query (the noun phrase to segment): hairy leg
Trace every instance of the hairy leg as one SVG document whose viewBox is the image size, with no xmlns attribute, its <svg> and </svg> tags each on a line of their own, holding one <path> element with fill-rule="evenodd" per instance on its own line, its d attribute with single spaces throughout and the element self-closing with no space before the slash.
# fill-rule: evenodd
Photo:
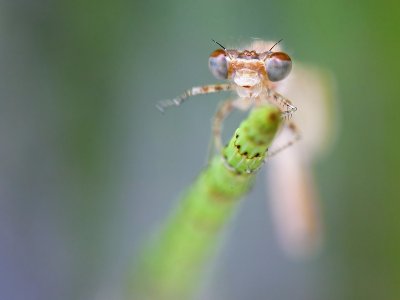
<svg viewBox="0 0 400 300">
<path fill-rule="evenodd" d="M 282 118 L 286 118 L 289 119 L 294 112 L 297 111 L 297 107 L 293 106 L 290 100 L 273 90 L 274 89 L 267 88 L 267 97 L 269 101 L 275 104 L 281 109 L 282 113 Z"/>
<path fill-rule="evenodd" d="M 222 103 L 221 104 L 214 115 L 212 128 L 213 138 L 213 144 L 218 152 L 222 151 L 223 145 L 221 135 L 223 124 L 223 122 L 229 115 L 234 109 L 245 111 L 251 107 L 252 103 L 249 99 L 244 99 L 240 98 L 235 100 L 228 100 Z"/>
<path fill-rule="evenodd" d="M 164 100 L 160 101 L 156 106 L 161 112 L 164 112 L 166 108 L 173 106 L 178 106 L 180 105 L 191 96 L 208 94 L 211 93 L 216 93 L 216 92 L 232 90 L 232 88 L 231 84 L 217 84 L 213 85 L 208 85 L 196 87 L 192 87 L 192 88 L 185 91 L 181 95 L 177 97 L 172 99 Z"/>
</svg>

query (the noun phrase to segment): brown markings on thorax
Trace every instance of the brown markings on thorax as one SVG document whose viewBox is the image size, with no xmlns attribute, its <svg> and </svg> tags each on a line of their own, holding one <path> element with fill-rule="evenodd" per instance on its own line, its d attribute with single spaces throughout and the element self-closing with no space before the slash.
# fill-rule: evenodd
<svg viewBox="0 0 400 300">
<path fill-rule="evenodd" d="M 259 55 L 253 50 L 252 51 L 244 50 L 243 52 L 239 52 L 238 54 L 238 58 L 245 59 L 259 59 Z"/>
<path fill-rule="evenodd" d="M 228 78 L 231 77 L 236 70 L 245 69 L 249 69 L 258 72 L 261 76 L 263 78 L 267 78 L 264 62 L 260 60 L 255 60 L 251 61 L 242 59 L 234 59 L 229 63 L 228 68 Z"/>
</svg>

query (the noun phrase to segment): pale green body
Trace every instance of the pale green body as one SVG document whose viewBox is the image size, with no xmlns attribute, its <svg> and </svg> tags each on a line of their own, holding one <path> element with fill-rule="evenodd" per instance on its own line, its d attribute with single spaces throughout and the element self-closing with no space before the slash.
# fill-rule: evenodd
<svg viewBox="0 0 400 300">
<path fill-rule="evenodd" d="M 214 157 L 206 169 L 201 172 L 193 184 L 184 194 L 178 208 L 169 220 L 153 245 L 148 248 L 135 275 L 134 284 L 134 299 L 171 300 L 188 299 L 188 294 L 195 287 L 198 276 L 207 257 L 215 244 L 219 232 L 229 219 L 239 200 L 252 186 L 257 171 L 262 165 L 265 159 L 266 152 L 274 137 L 281 123 L 280 112 L 277 108 L 270 106 L 262 106 L 254 109 L 246 120 L 242 122 L 229 143 L 223 150 L 224 159 L 219 155 Z"/>
</svg>

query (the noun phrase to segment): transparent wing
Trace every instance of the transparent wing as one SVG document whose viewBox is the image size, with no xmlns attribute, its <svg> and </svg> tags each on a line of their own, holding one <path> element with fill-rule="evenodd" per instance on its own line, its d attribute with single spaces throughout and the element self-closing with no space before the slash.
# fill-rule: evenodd
<svg viewBox="0 0 400 300">
<path fill-rule="evenodd" d="M 323 234 L 320 212 L 320 197 L 313 173 L 313 164 L 332 146 L 337 130 L 337 117 L 333 81 L 330 75 L 317 69 L 296 64 L 296 68 L 290 76 L 277 90 L 288 98 L 293 100 L 298 105 L 298 111 L 294 114 L 293 119 L 302 133 L 302 139 L 293 146 L 281 152 L 269 160 L 267 164 L 267 191 L 269 195 L 272 217 L 279 242 L 287 254 L 293 257 L 304 257 L 316 252 L 320 248 Z M 284 144 L 292 137 L 288 129 L 283 129 L 278 138 L 274 141 L 274 145 Z"/>
</svg>

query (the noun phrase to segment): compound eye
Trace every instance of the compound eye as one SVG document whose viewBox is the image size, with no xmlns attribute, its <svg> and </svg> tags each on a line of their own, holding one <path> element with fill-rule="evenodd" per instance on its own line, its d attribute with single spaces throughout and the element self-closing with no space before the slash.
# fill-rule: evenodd
<svg viewBox="0 0 400 300">
<path fill-rule="evenodd" d="M 226 79 L 228 76 L 228 69 L 226 55 L 225 51 L 221 49 L 217 49 L 210 54 L 209 61 L 209 68 L 212 74 L 218 79 Z"/>
<path fill-rule="evenodd" d="M 292 63 L 290 58 L 286 53 L 280 52 L 275 52 L 268 56 L 265 63 L 266 70 L 269 80 L 275 82 L 275 81 L 279 81 L 285 78 L 290 72 L 292 67 Z"/>
</svg>

